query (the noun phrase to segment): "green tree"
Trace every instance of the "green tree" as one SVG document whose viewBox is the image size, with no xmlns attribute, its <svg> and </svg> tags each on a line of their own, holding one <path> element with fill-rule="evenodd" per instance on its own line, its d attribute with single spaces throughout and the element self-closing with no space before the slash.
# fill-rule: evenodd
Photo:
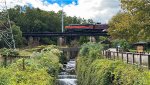
<svg viewBox="0 0 150 85">
<path fill-rule="evenodd" d="M 139 38 L 141 36 L 136 34 L 140 31 L 140 28 L 138 27 L 138 23 L 136 23 L 134 19 L 130 14 L 126 13 L 119 13 L 113 17 L 109 22 L 109 27 L 108 32 L 111 36 L 113 39 L 124 39 L 128 41 L 129 42 L 136 42 L 140 39 Z M 139 36 L 139 37 L 136 37 L 138 36 Z"/>
<path fill-rule="evenodd" d="M 12 25 L 12 29 L 15 41 L 16 46 L 18 47 L 22 46 L 23 43 L 22 32 L 20 29 L 20 27 L 15 25 Z"/>
<path fill-rule="evenodd" d="M 109 22 L 109 26 L 110 26 L 109 30 L 109 34 L 111 35 L 113 39 L 124 39 L 131 43 L 133 43 L 139 41 L 150 41 L 149 32 L 150 32 L 149 27 L 150 29 L 150 11 L 149 7 L 150 9 L 150 3 L 149 5 L 150 1 L 148 0 L 120 0 L 121 2 L 121 6 L 123 10 L 123 12 L 119 13 L 112 18 Z"/>
<path fill-rule="evenodd" d="M 150 39 L 149 35 L 150 29 L 149 30 L 150 26 L 150 0 L 121 0 L 121 5 L 123 9 L 124 10 L 131 15 L 132 15 L 133 18 L 134 16 L 135 21 L 133 22 L 132 23 L 136 22 L 138 26 L 140 29 L 138 33 L 138 34 L 142 40 L 149 41 L 150 41 Z"/>
</svg>

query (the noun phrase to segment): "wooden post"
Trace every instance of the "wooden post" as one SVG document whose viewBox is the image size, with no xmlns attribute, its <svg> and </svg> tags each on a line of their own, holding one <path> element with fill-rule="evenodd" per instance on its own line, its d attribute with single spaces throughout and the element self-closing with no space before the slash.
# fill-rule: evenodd
<svg viewBox="0 0 150 85">
<path fill-rule="evenodd" d="M 111 51 L 109 51 L 109 59 L 111 59 Z"/>
<path fill-rule="evenodd" d="M 140 62 L 139 60 L 140 63 L 138 64 L 142 65 L 142 57 L 141 56 L 142 54 L 140 52 L 140 60 L 139 58 Z"/>
<path fill-rule="evenodd" d="M 25 59 L 24 58 L 22 59 L 23 63 L 22 61 L 23 69 L 24 71 L 25 69 Z"/>
<path fill-rule="evenodd" d="M 117 59 L 119 56 L 119 54 L 117 50 Z"/>
<path fill-rule="evenodd" d="M 150 55 L 148 55 L 148 68 L 150 71 Z"/>
<path fill-rule="evenodd" d="M 105 56 L 104 53 L 104 49 L 102 55 Z"/>
<path fill-rule="evenodd" d="M 127 64 L 129 61 L 129 57 L 127 52 Z"/>
<path fill-rule="evenodd" d="M 132 61 L 132 63 L 133 65 L 135 60 L 134 59 L 134 54 L 133 52 Z"/>
<path fill-rule="evenodd" d="M 6 69 L 7 63 L 7 56 L 4 56 L 4 66 Z"/>
<path fill-rule="evenodd" d="M 113 52 L 113 58 L 115 61 L 115 52 Z"/>
<path fill-rule="evenodd" d="M 122 56 L 122 62 L 123 60 L 123 52 L 120 54 L 122 54 L 121 58 Z"/>
<path fill-rule="evenodd" d="M 105 53 L 106 57 L 105 58 L 109 57 L 108 56 L 108 52 L 106 50 Z"/>
</svg>

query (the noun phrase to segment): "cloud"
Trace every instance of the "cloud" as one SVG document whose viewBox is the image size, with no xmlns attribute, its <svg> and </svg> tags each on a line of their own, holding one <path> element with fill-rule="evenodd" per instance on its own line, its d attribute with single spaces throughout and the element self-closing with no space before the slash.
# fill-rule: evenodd
<svg viewBox="0 0 150 85">
<path fill-rule="evenodd" d="M 78 3 L 78 5 L 72 5 L 74 4 L 68 5 L 67 5 L 64 7 L 65 11 L 68 15 L 75 16 L 83 17 L 87 19 L 90 18 L 94 19 L 95 21 L 99 21 L 103 23 L 107 23 L 110 18 L 117 13 L 120 9 L 119 1 L 117 0 L 79 0 Z"/>
<path fill-rule="evenodd" d="M 71 3 L 64 6 L 63 8 L 67 15 L 70 16 L 75 16 L 87 19 L 93 19 L 94 21 L 98 21 L 103 23 L 107 23 L 109 19 L 111 19 L 113 15 L 115 15 L 121 8 L 120 9 L 120 4 L 119 0 L 78 0 L 78 4 L 77 4 L 74 2 Z M 59 3 L 51 3 L 45 0 L 7 0 L 8 4 L 8 5 L 12 5 L 8 7 L 14 7 L 16 5 L 21 5 L 21 6 L 30 4 L 31 5 L 33 6 L 31 7 L 39 8 L 46 11 L 50 11 L 52 10 L 57 12 L 62 9 L 62 8 Z"/>
</svg>

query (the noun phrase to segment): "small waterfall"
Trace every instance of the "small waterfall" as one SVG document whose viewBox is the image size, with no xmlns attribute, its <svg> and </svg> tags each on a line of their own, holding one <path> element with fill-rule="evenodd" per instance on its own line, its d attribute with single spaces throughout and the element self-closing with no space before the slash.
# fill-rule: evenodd
<svg viewBox="0 0 150 85">
<path fill-rule="evenodd" d="M 75 74 L 75 64 L 76 66 L 75 60 L 71 60 L 68 62 L 67 63 L 63 69 L 64 69 L 64 72 L 61 72 L 58 76 L 58 80 L 57 78 L 58 82 L 58 85 L 77 85 L 77 76 Z"/>
<path fill-rule="evenodd" d="M 76 75 L 58 75 L 58 78 L 61 79 L 67 78 L 72 79 L 76 79 Z"/>
</svg>

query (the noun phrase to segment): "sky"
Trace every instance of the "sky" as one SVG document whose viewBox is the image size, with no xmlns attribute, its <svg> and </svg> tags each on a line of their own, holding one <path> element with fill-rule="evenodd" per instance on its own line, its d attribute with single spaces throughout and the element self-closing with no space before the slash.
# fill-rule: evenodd
<svg viewBox="0 0 150 85">
<path fill-rule="evenodd" d="M 16 5 L 20 5 L 22 6 L 27 5 L 31 6 L 35 8 L 39 8 L 46 11 L 52 11 L 52 10 L 56 12 L 57 12 L 63 8 L 63 11 L 69 16 L 76 16 L 82 18 L 89 19 L 93 19 L 95 22 L 108 23 L 108 22 L 112 17 L 113 16 L 121 10 L 120 5 L 120 4 L 119 0 L 6 0 L 8 8 L 9 7 L 14 7 Z M 0 1 L 4 1 L 2 0 L 0 0 Z"/>
</svg>

